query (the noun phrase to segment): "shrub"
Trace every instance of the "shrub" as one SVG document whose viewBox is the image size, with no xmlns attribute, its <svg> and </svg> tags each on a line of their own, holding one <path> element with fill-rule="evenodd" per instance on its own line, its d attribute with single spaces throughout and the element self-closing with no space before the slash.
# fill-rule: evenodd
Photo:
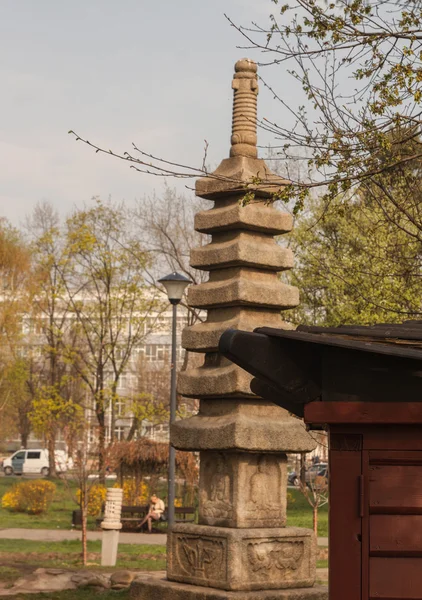
<svg viewBox="0 0 422 600">
<path fill-rule="evenodd" d="M 16 484 L 7 492 L 2 496 L 2 507 L 12 512 L 24 512 L 28 514 L 40 514 L 47 511 L 54 497 L 56 489 L 56 485 L 50 481 L 42 480 L 35 480 L 31 481 L 27 481 Z"/>
<path fill-rule="evenodd" d="M 88 503 L 87 512 L 89 516 L 97 517 L 101 513 L 102 507 L 105 502 L 106 498 L 106 486 L 99 484 L 95 484 L 89 489 L 88 494 Z M 80 506 L 81 503 L 81 490 L 77 490 L 77 499 Z"/>
<path fill-rule="evenodd" d="M 129 478 L 124 480 L 122 488 L 123 490 L 123 503 L 127 505 L 146 505 L 149 501 L 149 492 L 147 484 L 142 481 L 138 486 L 134 478 Z M 118 488 L 122 487 L 116 483 L 113 487 Z"/>
</svg>

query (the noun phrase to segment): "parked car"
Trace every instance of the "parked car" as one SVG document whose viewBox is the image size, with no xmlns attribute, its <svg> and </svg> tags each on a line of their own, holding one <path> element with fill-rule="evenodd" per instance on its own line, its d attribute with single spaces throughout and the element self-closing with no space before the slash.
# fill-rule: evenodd
<svg viewBox="0 0 422 600">
<path fill-rule="evenodd" d="M 297 487 L 299 486 L 299 479 L 297 474 L 295 471 L 291 471 L 288 475 L 288 485 L 294 486 Z"/>
<path fill-rule="evenodd" d="M 21 449 L 13 454 L 12 456 L 3 460 L 3 470 L 5 475 L 20 474 L 39 473 L 44 476 L 48 476 L 49 472 L 49 466 L 48 451 L 45 449 Z M 73 464 L 72 459 L 68 457 L 66 452 L 62 450 L 56 450 L 55 454 L 56 462 L 56 470 L 59 472 L 65 472 L 68 468 L 72 468 Z"/>
<path fill-rule="evenodd" d="M 308 467 L 305 471 L 305 484 L 311 485 L 317 476 L 328 478 L 328 463 L 318 463 Z M 288 474 L 288 485 L 292 485 L 296 487 L 300 486 L 300 479 L 298 474 L 294 470 Z"/>
</svg>

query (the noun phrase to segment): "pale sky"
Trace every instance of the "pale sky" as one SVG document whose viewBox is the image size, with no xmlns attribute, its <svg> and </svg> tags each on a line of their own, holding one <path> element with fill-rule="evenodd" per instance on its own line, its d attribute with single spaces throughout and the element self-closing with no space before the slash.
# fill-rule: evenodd
<svg viewBox="0 0 422 600">
<path fill-rule="evenodd" d="M 245 55 L 259 61 L 259 54 L 236 48 L 245 42 L 225 18 L 224 12 L 241 25 L 256 21 L 266 25 L 275 5 L 266 0 L 0 0 L 0 204 L 0 213 L 17 226 L 40 200 L 49 200 L 64 214 L 98 196 L 129 202 L 162 189 L 163 183 L 156 178 L 138 174 L 119 161 L 95 153 L 66 133 L 71 129 L 99 145 L 119 151 L 130 150 L 132 142 L 156 155 L 199 166 L 202 161 L 204 138 L 209 142 L 208 163 L 213 166 L 228 156 L 232 98 L 231 81 L 234 62 Z M 275 111 L 281 111 L 261 85 L 259 100 L 259 115 L 276 119 Z M 278 67 L 277 80 L 279 94 L 293 94 L 286 67 Z M 260 133 L 260 144 L 270 140 Z"/>
</svg>

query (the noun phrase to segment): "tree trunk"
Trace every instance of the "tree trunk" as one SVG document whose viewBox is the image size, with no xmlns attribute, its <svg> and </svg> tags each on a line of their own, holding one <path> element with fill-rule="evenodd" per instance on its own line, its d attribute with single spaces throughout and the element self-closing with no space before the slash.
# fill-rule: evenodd
<svg viewBox="0 0 422 600">
<path fill-rule="evenodd" d="M 88 501 L 87 496 L 87 491 L 84 483 L 81 488 L 81 531 L 82 553 L 82 561 L 84 567 L 87 563 L 87 505 Z"/>
<path fill-rule="evenodd" d="M 105 460 L 105 415 L 104 411 L 98 412 L 97 410 L 97 416 L 99 424 L 98 441 L 98 459 L 99 479 L 99 483 L 105 485 L 105 471 L 106 467 Z"/>
<path fill-rule="evenodd" d="M 300 457 L 300 480 L 302 485 L 306 485 L 306 481 L 305 477 L 306 471 L 306 454 L 301 452 Z"/>
<path fill-rule="evenodd" d="M 115 440 L 116 417 L 116 408 L 117 390 L 117 386 L 114 382 L 111 389 L 110 410 L 111 414 L 110 425 L 110 443 L 113 443 Z"/>
<path fill-rule="evenodd" d="M 315 534 L 316 538 L 318 534 L 318 506 L 316 503 L 313 507 L 313 530 Z"/>
<path fill-rule="evenodd" d="M 31 423 L 28 415 L 31 409 L 32 403 L 30 404 L 25 403 L 25 405 L 20 408 L 18 412 L 19 424 L 19 431 L 21 442 L 21 448 L 27 448 L 28 440 L 31 430 Z"/>
<path fill-rule="evenodd" d="M 57 475 L 56 469 L 55 450 L 55 437 L 53 436 L 49 436 L 47 445 L 48 447 L 49 469 L 49 476 L 52 477 L 56 477 Z"/>
<path fill-rule="evenodd" d="M 138 419 L 135 417 L 133 417 L 132 423 L 129 431 L 126 438 L 126 441 L 132 441 L 136 432 L 137 431 L 139 426 Z"/>
<path fill-rule="evenodd" d="M 21 447 L 23 448 L 27 448 L 29 434 L 30 433 L 26 431 L 22 431 L 21 434 Z"/>
</svg>

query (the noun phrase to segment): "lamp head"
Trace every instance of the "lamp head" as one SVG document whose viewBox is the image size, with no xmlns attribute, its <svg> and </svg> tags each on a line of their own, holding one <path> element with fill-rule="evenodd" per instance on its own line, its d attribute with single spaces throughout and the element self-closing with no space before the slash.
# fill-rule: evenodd
<svg viewBox="0 0 422 600">
<path fill-rule="evenodd" d="M 163 284 L 166 290 L 169 300 L 171 304 L 179 304 L 183 296 L 184 291 L 187 286 L 192 283 L 190 279 L 178 273 L 174 272 L 158 280 L 159 283 Z"/>
</svg>

